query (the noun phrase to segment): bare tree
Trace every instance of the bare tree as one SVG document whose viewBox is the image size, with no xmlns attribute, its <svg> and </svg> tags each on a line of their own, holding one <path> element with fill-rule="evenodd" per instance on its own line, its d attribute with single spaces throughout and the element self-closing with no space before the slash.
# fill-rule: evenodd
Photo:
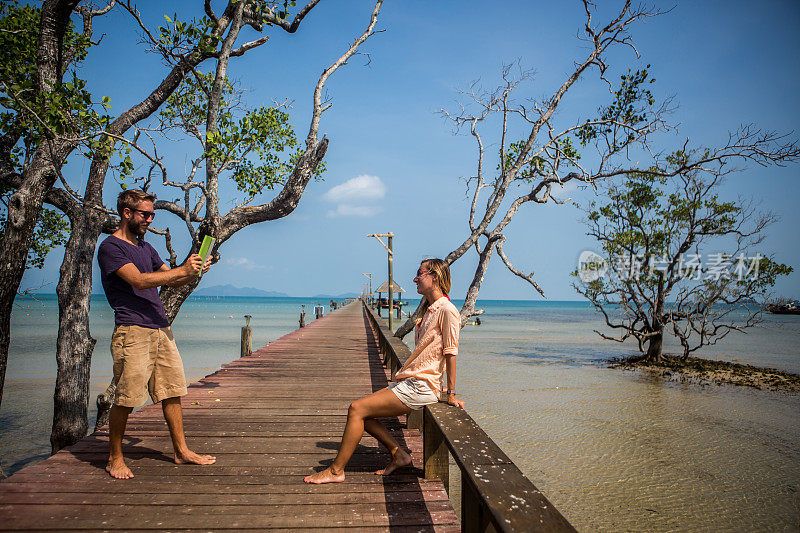
<svg viewBox="0 0 800 533">
<path fill-rule="evenodd" d="M 304 144 L 285 162 L 278 158 L 279 152 L 295 146 L 294 134 L 288 123 L 288 116 L 277 106 L 263 107 L 247 112 L 240 120 L 222 119 L 220 115 L 231 115 L 224 101 L 225 88 L 229 86 L 224 67 L 225 58 L 220 58 L 215 75 L 206 77 L 197 76 L 188 91 L 191 100 L 207 98 L 207 116 L 192 114 L 190 106 L 183 106 L 179 98 L 171 109 L 178 120 L 170 123 L 177 125 L 199 143 L 200 154 L 193 162 L 191 171 L 183 182 L 173 182 L 167 179 L 165 167 L 159 166 L 162 173 L 162 185 L 182 191 L 182 202 L 157 201 L 154 208 L 169 211 L 182 221 L 192 240 L 191 254 L 199 250 L 201 234 L 207 234 L 217 238 L 211 252 L 217 257 L 219 248 L 238 231 L 250 225 L 287 216 L 296 208 L 309 181 L 318 174 L 328 145 L 327 137 L 319 138 L 319 127 L 322 114 L 333 104 L 323 100 L 324 85 L 330 76 L 356 54 L 359 48 L 374 32 L 383 0 L 378 0 L 375 4 L 366 29 L 320 76 L 313 90 L 313 107 Z M 227 173 L 246 197 L 227 213 L 220 213 L 218 187 L 222 173 Z M 199 283 L 199 279 L 180 288 L 164 287 L 160 294 L 169 318 L 174 319 L 181 305 Z M 253 205 L 253 201 L 266 190 L 270 190 L 278 184 L 282 187 L 269 202 Z M 201 163 L 205 169 L 205 180 L 199 183 L 193 178 Z M 176 253 L 170 249 L 171 263 L 176 266 Z"/>
<path fill-rule="evenodd" d="M 633 7 L 627 0 L 613 19 L 604 24 L 595 24 L 594 3 L 584 0 L 585 21 L 581 38 L 587 45 L 586 55 L 574 63 L 574 68 L 549 98 L 519 101 L 515 95 L 530 81 L 531 73 L 513 64 L 502 69 L 502 84 L 494 91 L 484 91 L 475 83 L 465 93 L 459 110 L 442 112 L 459 129 L 467 129 L 476 142 L 477 160 L 476 174 L 467 180 L 467 192 L 472 198 L 468 219 L 469 232 L 467 238 L 444 258 L 451 265 L 473 247 L 478 255 L 478 264 L 461 310 L 462 324 L 471 316 L 482 312 L 474 307 L 487 269 L 495 250 L 505 266 L 544 297 L 544 291 L 534 279 L 534 273 L 527 274 L 515 266 L 505 252 L 505 230 L 522 207 L 528 204 L 564 203 L 554 194 L 571 182 L 593 187 L 602 180 L 635 172 L 651 172 L 666 177 L 692 171 L 708 163 L 704 160 L 686 161 L 685 165 L 666 171 L 650 171 L 651 167 L 659 168 L 664 156 L 654 147 L 656 134 L 670 132 L 674 128 L 665 120 L 673 105 L 669 99 L 657 105 L 648 87 L 652 82 L 647 67 L 624 73 L 615 87 L 605 76 L 610 73 L 607 56 L 614 48 L 629 48 L 638 60 L 639 54 L 629 34 L 631 25 L 664 13 L 644 6 Z M 713 152 L 713 161 L 743 158 L 765 164 L 787 160 L 796 155 L 796 147 L 779 136 L 757 136 L 749 129 L 741 129 L 727 146 Z M 564 125 L 556 122 L 556 113 L 565 111 L 565 97 L 578 80 L 586 76 L 595 71 L 611 90 L 611 102 L 598 106 L 596 116 Z M 499 145 L 496 172 L 487 170 L 485 146 Z M 422 306 L 394 334 L 401 338 L 411 331 Z M 483 131 L 495 131 L 488 145 Z M 515 138 L 513 133 L 521 130 L 526 134 Z M 653 163 L 641 168 L 641 159 Z"/>
<path fill-rule="evenodd" d="M 765 231 L 776 219 L 769 213 L 759 214 L 747 202 L 720 201 L 718 194 L 724 176 L 735 169 L 724 160 L 710 162 L 694 170 L 678 174 L 669 182 L 658 175 L 637 173 L 625 177 L 621 184 L 607 186 L 603 205 L 592 204 L 588 212 L 589 234 L 597 239 L 607 257 L 591 263 L 595 268 L 574 272 L 581 282 L 573 285 L 603 316 L 608 327 L 619 335 L 595 331 L 604 339 L 622 342 L 632 337 L 636 340 L 644 361 L 649 363 L 661 361 L 665 333 L 672 332 L 682 346 L 684 360 L 702 346 L 715 344 L 733 331 L 742 331 L 760 322 L 763 308 L 777 276 L 790 274 L 793 269 L 760 254 Z M 685 166 L 688 159 L 708 159 L 711 154 L 693 154 L 680 151 L 669 158 L 670 167 Z M 783 160 L 796 159 L 796 153 Z"/>
</svg>

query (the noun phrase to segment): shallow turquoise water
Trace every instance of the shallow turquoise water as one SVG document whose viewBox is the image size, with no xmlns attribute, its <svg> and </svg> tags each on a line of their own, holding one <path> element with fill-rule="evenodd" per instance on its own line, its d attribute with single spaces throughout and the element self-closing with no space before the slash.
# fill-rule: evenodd
<svg viewBox="0 0 800 533">
<path fill-rule="evenodd" d="M 608 357 L 634 353 L 636 346 L 601 340 L 592 330 L 602 327 L 597 315 L 583 302 L 483 301 L 482 325 L 463 328 L 458 365 L 458 390 L 472 416 L 579 530 L 601 531 L 698 529 L 706 530 L 800 529 L 800 400 L 799 396 L 726 386 L 699 386 L 606 367 Z M 57 307 L 54 299 L 18 305 L 12 324 L 13 341 L 0 419 L 0 452 L 5 467 L 13 471 L 32 460 L 46 456 L 49 448 Z M 313 299 L 189 299 L 173 327 L 190 382 L 238 357 L 242 315 L 251 314 L 255 348 L 297 328 L 300 304 L 313 305 Z M 701 355 L 800 372 L 800 317 L 768 316 L 765 326 L 732 336 Z M 92 367 L 92 404 L 112 376 L 108 347 L 114 319 L 103 297 L 92 301 L 92 333 L 98 341 Z M 668 341 L 666 351 L 678 346 Z"/>
</svg>

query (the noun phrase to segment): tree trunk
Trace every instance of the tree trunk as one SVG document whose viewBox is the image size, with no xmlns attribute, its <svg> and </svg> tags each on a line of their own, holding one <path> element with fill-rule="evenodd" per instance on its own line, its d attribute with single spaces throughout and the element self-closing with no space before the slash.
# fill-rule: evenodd
<svg viewBox="0 0 800 533">
<path fill-rule="evenodd" d="M 109 423 L 110 410 L 113 405 L 113 403 L 116 387 L 113 378 L 112 380 L 104 393 L 99 394 L 96 399 L 97 413 L 95 425 L 95 431 L 97 431 L 101 428 Z"/>
<path fill-rule="evenodd" d="M 59 305 L 59 327 L 56 356 L 58 367 L 54 396 L 54 409 L 51 442 L 52 453 L 75 443 L 86 435 L 88 430 L 88 412 L 91 359 L 96 341 L 90 334 L 89 315 L 92 284 L 92 270 L 94 253 L 102 226 L 97 213 L 87 206 L 77 217 L 71 217 L 71 234 L 64 253 L 57 290 Z"/>
<path fill-rule="evenodd" d="M 663 328 L 655 335 L 649 338 L 647 351 L 645 357 L 645 361 L 656 363 L 662 360 Z"/>
<path fill-rule="evenodd" d="M 0 240 L 0 402 L 1 405 L 10 344 L 10 321 L 13 304 L 26 268 L 27 257 L 36 224 L 41 214 L 43 199 L 46 192 L 54 183 L 56 175 L 46 158 L 37 154 L 26 172 L 23 184 L 11 197 L 8 207 L 8 215 L 3 236 Z M 3 469 L 0 465 L 0 475 Z"/>
<path fill-rule="evenodd" d="M 472 282 L 466 294 L 465 301 L 460 313 L 462 328 L 470 316 L 476 314 L 474 308 L 480 288 L 486 272 L 495 244 L 499 237 L 494 237 L 488 241 L 480 255 L 479 262 Z M 394 336 L 401 339 L 410 332 L 414 328 L 417 319 L 421 313 L 422 305 L 421 301 L 414 313 L 395 331 Z M 449 258 L 454 254 L 452 253 L 447 257 Z"/>
<path fill-rule="evenodd" d="M 395 331 L 394 336 L 401 339 L 405 337 L 415 326 L 416 322 L 418 318 L 421 314 L 423 304 L 422 300 L 421 300 L 413 314 L 411 314 L 407 320 Z"/>
<path fill-rule="evenodd" d="M 1 405 L 10 341 L 10 317 L 13 307 L 13 303 L 26 268 L 27 256 L 35 226 L 40 216 L 45 193 L 54 183 L 56 175 L 46 158 L 38 154 L 30 165 L 22 185 L 11 197 L 8 208 L 8 216 L 3 237 L 0 241 L 0 354 L 0 403 Z"/>
<path fill-rule="evenodd" d="M 57 177 L 54 167 L 54 161 L 64 161 L 75 145 L 56 141 L 48 145 L 46 141 L 42 141 L 23 173 L 22 182 L 10 199 L 8 207 L 8 217 L 0 245 L 0 323 L 0 404 L 2 399 L 10 339 L 10 317 L 14 301 L 26 267 L 27 256 L 35 226 L 40 216 L 45 195 L 52 187 Z M 64 33 L 77 0 L 63 1 L 52 0 L 43 3 L 41 10 L 40 35 L 37 45 L 37 92 L 49 91 L 61 79 L 62 47 Z"/>
<path fill-rule="evenodd" d="M 649 338 L 648 347 L 645 357 L 646 361 L 655 363 L 662 361 L 662 349 L 664 329 L 663 317 L 663 313 L 667 292 L 665 288 L 665 280 L 663 272 L 657 270 L 658 282 L 655 301 L 655 305 L 651 315 L 651 324 L 656 334 Z"/>
<path fill-rule="evenodd" d="M 495 244 L 498 238 L 494 237 L 489 239 L 482 251 L 479 258 L 479 263 L 476 269 L 474 277 L 465 297 L 465 302 L 460 312 L 461 318 L 461 326 L 463 327 L 467 320 L 473 313 L 481 285 L 488 267 Z"/>
<path fill-rule="evenodd" d="M 190 296 L 199 283 L 201 278 L 196 276 L 196 279 L 180 287 L 171 287 L 165 286 L 161 291 L 160 295 L 168 320 L 172 323 L 186 299 Z"/>
</svg>

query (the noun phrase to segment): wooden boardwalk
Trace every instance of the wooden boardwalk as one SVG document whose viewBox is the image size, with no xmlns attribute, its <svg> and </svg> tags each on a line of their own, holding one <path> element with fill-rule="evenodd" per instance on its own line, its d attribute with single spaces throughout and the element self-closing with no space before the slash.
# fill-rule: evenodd
<svg viewBox="0 0 800 533">
<path fill-rule="evenodd" d="M 424 480 L 420 469 L 406 469 L 385 479 L 371 473 L 387 463 L 390 455 L 371 437 L 365 436 L 348 466 L 345 483 L 314 486 L 303 484 L 302 477 L 329 464 L 335 457 L 350 401 L 386 386 L 388 376 L 379 359 L 376 343 L 360 305 L 357 301 L 278 340 L 193 384 L 183 401 L 185 428 L 190 446 L 198 452 L 215 454 L 218 462 L 211 466 L 173 465 L 169 437 L 159 406 L 150 405 L 130 416 L 123 452 L 136 478 L 129 480 L 113 480 L 103 471 L 108 455 L 105 429 L 35 465 L 23 469 L 0 484 L 0 530 L 104 530 L 257 529 L 324 530 L 348 528 L 364 531 L 459 531 L 458 519 L 440 482 Z M 404 430 L 404 420 L 388 419 L 386 423 L 402 445 L 412 450 L 415 465 L 422 465 L 422 438 L 417 430 Z"/>
</svg>

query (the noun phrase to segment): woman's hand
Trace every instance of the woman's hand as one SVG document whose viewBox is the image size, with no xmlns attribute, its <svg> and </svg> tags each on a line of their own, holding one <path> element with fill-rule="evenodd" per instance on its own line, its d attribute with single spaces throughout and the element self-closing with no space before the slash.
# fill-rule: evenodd
<svg viewBox="0 0 800 533">
<path fill-rule="evenodd" d="M 447 395 L 447 403 L 449 404 L 463 409 L 465 405 L 465 402 L 457 398 L 454 393 L 450 393 L 448 394 Z"/>
</svg>

